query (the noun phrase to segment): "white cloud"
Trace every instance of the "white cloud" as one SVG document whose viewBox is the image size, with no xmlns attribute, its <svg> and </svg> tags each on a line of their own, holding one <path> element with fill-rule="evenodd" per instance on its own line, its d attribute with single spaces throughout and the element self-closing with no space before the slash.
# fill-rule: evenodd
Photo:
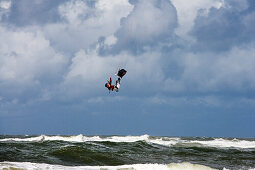
<svg viewBox="0 0 255 170">
<path fill-rule="evenodd" d="M 63 98 L 67 98 L 72 100 L 72 98 L 78 98 L 87 96 L 91 95 L 95 95 L 107 89 L 105 89 L 104 85 L 109 78 L 111 74 L 113 75 L 115 71 L 117 71 L 117 67 L 118 63 L 125 57 L 123 56 L 119 58 L 112 56 L 101 57 L 98 55 L 96 50 L 93 50 L 85 52 L 84 50 L 80 50 L 80 51 L 76 53 L 74 57 L 72 58 L 72 62 L 68 69 L 68 72 L 64 78 L 64 82 L 61 85 L 62 92 L 64 96 Z"/>
<path fill-rule="evenodd" d="M 120 25 L 120 20 L 122 17 L 126 17 L 131 11 L 133 8 L 133 6 L 127 1 L 129 0 L 110 0 L 112 1 L 106 0 L 99 0 L 95 5 L 95 7 L 98 12 L 99 17 L 92 21 L 90 22 L 95 22 L 99 24 L 101 26 L 103 25 L 108 27 L 107 24 L 110 24 L 115 31 Z"/>
<path fill-rule="evenodd" d="M 5 0 L 7 1 L 3 0 L 5 1 L 0 1 L 0 21 L 1 21 L 3 16 L 6 16 L 6 18 L 9 14 L 11 5 L 11 1 L 9 1 Z"/>
<path fill-rule="evenodd" d="M 102 78 L 103 75 L 102 74 L 106 71 L 106 72 L 110 70 L 108 69 L 109 70 L 106 69 L 104 72 L 104 68 L 110 68 L 112 67 L 109 66 L 114 64 L 114 58 L 112 57 L 108 57 L 104 58 L 97 55 L 95 52 L 91 53 L 86 53 L 86 52 L 82 50 L 78 52 L 72 60 L 72 63 L 70 67 L 70 70 L 67 75 L 66 78 L 67 81 L 75 77 L 78 77 L 89 83 L 96 81 Z"/>
<path fill-rule="evenodd" d="M 229 53 L 224 56 L 220 58 L 215 66 L 214 73 L 217 84 L 224 85 L 225 85 L 230 88 L 233 88 L 239 91 L 250 89 L 251 90 L 255 88 L 255 80 L 253 77 L 255 73 L 255 53 L 254 44 L 250 44 L 245 47 L 234 47 Z"/>
<path fill-rule="evenodd" d="M 120 26 L 120 18 L 127 16 L 132 9 L 132 5 L 128 4 L 128 0 L 114 0 L 116 1 L 100 0 L 96 1 L 95 7 L 89 7 L 84 1 L 78 0 L 71 0 L 59 6 L 59 13 L 66 22 L 57 23 L 51 24 L 46 25 L 44 29 L 46 35 L 57 49 L 63 51 L 70 53 L 75 53 L 81 49 L 85 49 L 94 43 L 96 43 L 99 37 L 103 36 L 107 37 L 113 34 Z"/>
<path fill-rule="evenodd" d="M 176 23 L 176 14 L 174 9 L 170 4 L 165 1 L 161 1 L 149 0 L 151 1 L 144 0 L 140 0 L 136 5 L 134 10 L 130 15 L 125 23 L 125 28 L 131 27 L 129 33 L 127 30 L 127 34 L 128 32 L 130 38 L 139 41 L 149 41 L 149 42 L 153 41 L 159 36 L 168 32 L 171 32 L 174 27 L 175 29 Z"/>
<path fill-rule="evenodd" d="M 69 70 L 66 76 L 62 87 L 67 90 L 70 96 L 78 96 L 76 97 L 93 93 L 101 92 L 106 90 L 104 85 L 111 74 L 113 78 L 113 84 L 116 78 L 114 75 L 117 71 L 118 68 L 125 68 L 128 72 L 121 83 L 125 83 L 125 87 L 138 91 L 153 91 L 158 90 L 158 84 L 163 81 L 164 75 L 160 66 L 159 61 L 160 57 L 158 52 L 149 52 L 142 55 L 138 57 L 135 57 L 127 53 L 123 52 L 117 55 L 99 56 L 97 49 L 85 52 L 84 50 L 79 51 L 72 60 L 72 64 L 70 65 Z"/>
<path fill-rule="evenodd" d="M 59 10 L 60 16 L 67 20 L 69 24 L 71 24 L 76 27 L 80 25 L 82 21 L 86 19 L 86 17 L 92 13 L 92 10 L 88 7 L 87 6 L 84 1 L 80 1 L 76 0 L 76 1 L 73 0 L 68 2 L 63 5 L 62 5 L 58 8 Z"/>
<path fill-rule="evenodd" d="M 176 13 L 175 9 L 169 1 L 165 0 L 161 1 L 153 0 L 139 0 L 135 5 L 133 11 L 129 14 L 127 18 L 123 19 L 122 26 L 117 33 L 117 37 L 122 41 L 129 41 L 139 43 L 152 43 L 158 39 L 167 36 L 171 35 L 177 23 L 176 20 Z"/>
<path fill-rule="evenodd" d="M 5 1 L 1 1 L 0 4 L 0 8 L 2 8 L 6 10 L 10 8 L 11 6 L 11 1 L 9 1 L 3 0 Z"/>
<path fill-rule="evenodd" d="M 237 92 L 252 91 L 255 87 L 255 79 L 252 77 L 255 73 L 255 51 L 253 43 L 244 47 L 235 47 L 230 50 L 231 51 L 219 53 L 218 52 L 216 56 L 214 52 L 195 53 L 189 52 L 179 53 L 180 57 L 181 65 L 178 67 L 182 67 L 184 70 L 179 79 L 175 79 L 169 77 L 165 82 L 165 86 L 167 90 L 175 92 L 193 91 L 194 92 L 218 92 L 222 93 L 225 91 Z"/>
<path fill-rule="evenodd" d="M 113 35 L 109 35 L 111 36 L 106 37 L 105 42 L 104 40 L 105 45 L 109 46 L 113 45 L 117 42 L 117 38 Z"/>
<path fill-rule="evenodd" d="M 98 56 L 94 56 L 94 58 L 88 58 L 88 61 L 82 60 L 86 66 L 79 65 L 74 60 L 78 60 L 83 50 L 88 48 L 96 42 L 100 36 L 108 36 L 107 42 L 111 44 L 115 41 L 112 35 L 120 27 L 120 18 L 125 17 L 133 7 L 125 0 L 118 0 L 114 1 L 100 0 L 96 1 L 95 6 L 88 6 L 84 1 L 76 0 L 72 0 L 59 6 L 59 13 L 65 21 L 53 23 L 47 23 L 41 26 L 31 25 L 23 27 L 15 28 L 15 26 L 9 27 L 6 25 L 0 25 L 0 56 L 0 78 L 2 91 L 1 93 L 4 97 L 9 95 L 9 98 L 13 97 L 21 95 L 26 96 L 30 96 L 32 101 L 36 96 L 40 100 L 48 100 L 51 96 L 64 94 L 66 91 L 61 91 L 62 83 L 61 82 L 63 77 L 67 79 L 77 76 L 79 71 L 83 71 L 80 67 L 90 68 L 91 70 L 85 69 L 85 73 L 81 73 L 83 80 L 94 83 L 102 78 L 100 71 L 108 74 L 109 72 L 97 68 L 102 68 L 106 65 L 112 69 L 112 60 L 108 61 Z M 69 59 L 77 52 L 70 67 L 71 71 L 66 75 Z M 39 90 L 36 92 L 28 92 L 32 87 L 35 87 Z M 1 8 L 8 6 L 1 1 Z M 103 83 L 109 75 L 106 75 L 102 79 Z M 93 61 L 95 68 L 87 66 L 93 66 Z M 90 75 L 86 71 L 91 73 Z"/>
<path fill-rule="evenodd" d="M 62 55 L 54 50 L 50 45 L 49 41 L 45 39 L 43 33 L 39 31 L 29 32 L 22 30 L 8 29 L 0 26 L 0 35 L 1 33 L 0 42 L 0 77 L 1 87 L 5 86 L 5 92 L 11 92 L 16 90 L 21 91 L 24 89 L 28 89 L 32 86 L 39 85 L 42 83 L 48 83 L 55 82 L 55 79 L 62 74 L 63 70 L 67 63 L 67 59 Z"/>
<path fill-rule="evenodd" d="M 65 95 L 84 97 L 99 95 L 105 89 L 104 84 L 112 73 L 112 77 L 119 67 L 126 68 L 128 72 L 123 81 L 126 87 L 140 94 L 147 92 L 154 93 L 169 92 L 182 93 L 187 91 L 196 93 L 205 92 L 212 93 L 216 92 L 223 93 L 226 89 L 232 91 L 254 90 L 255 86 L 254 76 L 255 72 L 254 50 L 252 42 L 248 47 L 232 47 L 230 51 L 215 54 L 213 51 L 207 52 L 194 52 L 184 48 L 176 49 L 168 49 L 167 56 L 159 45 L 145 47 L 137 46 L 145 51 L 136 56 L 124 51 L 111 55 L 111 51 L 103 56 L 100 56 L 97 42 L 100 36 L 106 37 L 104 43 L 108 46 L 113 46 L 128 37 L 135 42 L 148 43 L 163 39 L 165 35 L 173 34 L 177 23 L 176 18 L 176 11 L 169 1 L 161 1 L 151 0 L 147 1 L 143 0 L 137 2 L 134 7 L 125 0 L 98 0 L 92 8 L 83 1 L 77 0 L 72 0 L 59 6 L 59 13 L 65 21 L 59 21 L 55 23 L 49 23 L 42 26 L 32 26 L 16 28 L 12 27 L 0 26 L 0 80 L 2 88 L 10 91 L 23 88 L 28 89 L 32 86 L 36 86 L 40 89 L 39 100 L 49 100 L 52 96 L 53 87 L 58 90 L 55 95 Z M 201 9 L 208 10 L 212 7 L 220 8 L 223 1 L 204 0 L 206 1 L 197 0 L 187 3 L 182 0 L 173 0 L 177 12 L 180 25 L 177 32 L 181 35 L 186 35 L 194 23 L 197 12 Z M 167 74 L 173 64 L 177 68 L 183 70 L 178 77 Z M 247 23 L 254 18 L 252 14 L 243 22 Z M 168 103 L 170 101 L 155 98 L 155 101 Z M 175 64 L 171 63 L 173 55 L 177 55 Z M 213 98 L 207 98 L 208 103 L 213 102 Z M 1 97 L 5 100 L 5 94 L 0 93 Z M 120 21 L 124 16 L 123 22 L 121 27 Z M 91 101 L 100 102 L 100 98 Z M 11 84 L 11 88 L 6 87 Z"/>
<path fill-rule="evenodd" d="M 190 39 L 193 38 L 189 36 L 186 34 L 190 31 L 194 24 L 194 21 L 200 9 L 205 10 L 204 12 L 208 12 L 208 10 L 212 7 L 219 8 L 223 5 L 224 1 L 225 0 L 194 0 L 186 2 L 188 1 L 186 0 L 171 0 L 177 11 L 178 21 L 179 26 L 178 27 L 176 31 L 177 34 L 182 37 L 186 39 Z"/>
<path fill-rule="evenodd" d="M 241 11 L 242 11 L 248 8 L 249 6 L 248 2 L 246 1 L 248 0 L 224 0 L 223 3 L 223 7 L 226 8 L 231 8 L 240 12 Z"/>
</svg>

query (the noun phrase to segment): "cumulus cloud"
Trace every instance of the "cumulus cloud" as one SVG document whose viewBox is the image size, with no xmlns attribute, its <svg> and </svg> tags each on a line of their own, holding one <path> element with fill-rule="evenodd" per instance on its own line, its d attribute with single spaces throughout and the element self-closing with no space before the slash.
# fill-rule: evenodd
<svg viewBox="0 0 255 170">
<path fill-rule="evenodd" d="M 49 85 L 56 82 L 60 78 L 65 66 L 66 66 L 67 60 L 62 54 L 55 51 L 50 45 L 49 41 L 45 39 L 41 31 L 31 32 L 22 30 L 8 29 L 0 26 L 0 57 L 0 88 L 3 89 L 0 94 L 9 96 L 14 95 L 25 95 L 23 92 L 32 88 L 41 86 L 41 84 Z M 40 90 L 37 91 L 40 93 Z"/>
<path fill-rule="evenodd" d="M 248 43 L 255 38 L 254 35 L 250 32 L 253 27 L 254 29 L 254 22 L 249 22 L 247 25 L 247 20 L 249 20 L 249 16 L 251 16 L 254 9 L 248 8 L 248 2 L 246 1 L 234 0 L 236 1 L 223 1 L 225 2 L 223 6 L 219 8 L 211 8 L 208 15 L 200 15 L 196 18 L 194 26 L 190 33 L 195 37 L 197 42 L 194 47 L 196 50 L 201 51 L 206 50 L 221 51 L 228 50 L 232 48 L 232 46 L 238 45 L 242 43 Z"/>
<path fill-rule="evenodd" d="M 165 86 L 167 90 L 174 92 L 190 92 L 194 91 L 198 93 L 222 93 L 226 92 L 237 93 L 244 93 L 247 91 L 253 91 L 255 87 L 254 84 L 254 80 L 252 76 L 255 72 L 254 47 L 253 49 L 254 44 L 253 43 L 243 47 L 233 47 L 230 51 L 221 53 L 217 53 L 217 57 L 214 52 L 205 52 L 197 53 L 189 52 L 181 53 L 179 67 L 181 67 L 183 70 L 179 77 L 176 79 L 170 76 L 165 82 Z"/>
<path fill-rule="evenodd" d="M 82 51 L 97 42 L 98 37 L 103 36 L 112 35 L 120 26 L 120 18 L 126 16 L 133 6 L 126 0 L 119 1 L 119 0 L 108 2 L 110 1 L 100 0 L 90 3 L 86 1 L 76 0 L 72 0 L 67 2 L 35 1 L 34 2 L 22 1 L 15 1 L 11 5 L 11 1 L 1 1 L 1 8 L 5 9 L 10 9 L 10 15 L 5 18 L 0 26 L 1 35 L 0 40 L 0 53 L 2 57 L 0 59 L 0 72 L 1 90 L 1 95 L 4 100 L 24 97 L 33 100 L 37 100 L 34 98 L 48 99 L 53 95 L 60 95 L 63 91 L 59 90 L 58 86 L 62 87 L 62 78 L 75 77 L 75 70 L 78 69 L 75 61 L 78 57 L 80 53 L 77 51 Z M 82 63 L 84 64 L 89 63 L 85 66 L 90 66 L 89 62 L 96 60 L 98 64 L 99 56 Z M 95 75 L 84 78 L 87 80 L 90 79 L 95 80 L 99 76 Z M 70 63 L 70 74 L 68 69 Z M 41 22 L 40 17 L 44 17 Z M 108 39 L 109 44 L 112 40 Z M 75 58 L 71 59 L 75 54 Z"/>
<path fill-rule="evenodd" d="M 163 38 L 162 35 L 167 35 L 171 34 L 176 26 L 176 13 L 175 9 L 169 1 L 163 0 L 158 1 L 154 0 L 147 1 L 143 0 L 139 0 L 135 5 L 134 9 L 126 19 L 123 19 L 122 27 L 120 29 L 116 34 L 118 38 L 123 38 L 118 36 L 125 36 L 120 34 L 127 34 L 129 39 L 136 41 L 139 43 L 150 43 L 157 40 L 159 38 Z"/>
<path fill-rule="evenodd" d="M 171 0 L 177 11 L 178 19 L 178 26 L 176 30 L 176 33 L 183 38 L 187 39 L 191 39 L 193 38 L 189 36 L 188 33 L 192 28 L 194 25 L 194 21 L 199 11 L 203 10 L 203 14 L 206 15 L 208 14 L 210 8 L 214 7 L 218 9 L 219 8 L 224 4 L 224 1 L 220 0 L 193 0 L 188 2 L 188 4 L 186 0 Z"/>
<path fill-rule="evenodd" d="M 170 1 L 166 0 L 150 0 L 148 1 L 144 0 L 140 0 L 134 3 L 134 7 L 131 13 L 126 17 L 121 19 L 121 26 L 114 34 L 117 39 L 116 43 L 110 50 L 110 52 L 117 53 L 123 50 L 129 50 L 135 53 L 141 51 L 147 45 L 158 44 L 156 43 L 161 42 L 174 36 L 174 30 L 177 25 L 177 19 L 175 7 L 171 3 Z"/>
<path fill-rule="evenodd" d="M 128 73 L 123 80 L 128 91 L 135 91 L 137 96 L 145 94 L 152 96 L 159 93 L 184 95 L 188 93 L 197 97 L 202 94 L 215 95 L 226 92 L 243 94 L 248 91 L 254 91 L 255 83 L 252 76 L 255 72 L 254 64 L 254 12 L 249 3 L 239 4 L 240 0 L 228 1 L 197 0 L 187 3 L 181 0 L 173 0 L 173 4 L 168 0 L 141 0 L 137 1 L 119 0 L 110 1 L 106 0 L 99 0 L 90 2 L 79 0 L 72 0 L 61 2 L 35 1 L 31 3 L 20 1 L 15 2 L 8 7 L 10 14 L 0 26 L 0 78 L 0 88 L 4 89 L 0 94 L 2 100 L 9 96 L 11 101 L 23 95 L 33 99 L 39 96 L 40 100 L 49 100 L 51 96 L 56 96 L 56 101 L 60 98 L 82 98 L 99 96 L 105 92 L 104 84 L 107 78 L 115 73 L 120 66 L 127 69 Z M 151 101 L 167 103 L 172 100 L 155 98 Z M 39 15 L 30 16 L 38 10 L 46 10 Z M 197 41 L 186 41 L 188 34 Z M 33 87 L 41 92 L 28 92 Z M 205 100 L 214 103 L 214 99 L 209 97 Z M 27 7 L 31 7 L 29 12 L 23 12 Z M 45 18 L 41 22 L 37 21 L 41 17 Z M 5 9 L 7 5 L 0 6 Z M 128 96 L 128 92 L 122 94 Z M 51 6 L 48 10 L 47 6 Z"/>
<path fill-rule="evenodd" d="M 67 22 L 75 27 L 80 25 L 82 21 L 87 19 L 90 15 L 93 15 L 92 10 L 87 5 L 84 1 L 71 1 L 67 2 L 63 5 L 59 6 L 59 8 L 58 8 L 60 16 L 66 20 Z"/>
<path fill-rule="evenodd" d="M 62 4 L 58 8 L 58 13 L 63 21 L 51 24 L 47 24 L 44 28 L 45 35 L 51 41 L 55 48 L 65 52 L 71 54 L 75 53 L 81 49 L 87 49 L 93 44 L 97 43 L 98 38 L 103 36 L 106 37 L 111 36 L 120 26 L 120 19 L 128 15 L 133 6 L 129 4 L 127 0 L 116 0 L 112 1 L 102 0 L 95 1 L 94 5 L 87 5 L 86 1 L 78 0 L 73 0 Z"/>
</svg>

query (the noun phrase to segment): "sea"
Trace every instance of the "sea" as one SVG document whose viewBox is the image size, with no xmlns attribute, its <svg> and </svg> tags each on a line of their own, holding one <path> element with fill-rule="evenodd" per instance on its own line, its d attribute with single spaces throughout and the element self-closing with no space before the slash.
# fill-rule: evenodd
<svg viewBox="0 0 255 170">
<path fill-rule="evenodd" d="M 52 135 L 24 135 L 18 136 L 4 135 L 0 135 L 0 169 L 6 170 L 45 169 L 59 169 L 74 170 L 78 169 L 91 170 L 164 170 L 194 169 L 198 170 L 223 169 L 245 169 L 255 169 L 255 138 L 222 138 L 200 137 L 177 137 L 155 136 L 144 135 L 140 136 L 88 136 L 80 134 L 74 136 Z"/>
</svg>

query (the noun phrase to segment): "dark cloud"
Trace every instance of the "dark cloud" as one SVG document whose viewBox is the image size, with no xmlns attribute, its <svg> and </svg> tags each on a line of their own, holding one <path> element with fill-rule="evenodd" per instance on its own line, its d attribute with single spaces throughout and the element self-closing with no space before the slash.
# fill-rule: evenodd
<svg viewBox="0 0 255 170">
<path fill-rule="evenodd" d="M 26 0 L 13 0 L 9 16 L 3 18 L 3 22 L 11 23 L 12 24 L 18 26 L 22 26 L 38 24 L 43 24 L 51 22 L 55 22 L 59 20 L 61 18 L 58 14 L 58 7 L 60 4 L 65 2 L 67 0 L 53 0 L 55 1 L 49 0 L 32 0 L 34 1 Z"/>
<path fill-rule="evenodd" d="M 191 31 L 191 35 L 192 35 L 196 38 L 197 42 L 194 47 L 197 51 L 211 50 L 214 51 L 223 51 L 228 50 L 233 47 L 241 44 L 248 43 L 255 40 L 254 27 L 255 27 L 254 16 L 254 10 L 251 6 L 253 2 L 248 0 L 249 3 L 244 3 L 247 1 L 234 0 L 236 1 L 226 1 L 224 6 L 218 9 L 214 7 L 210 9 L 208 14 L 204 14 L 204 11 L 200 11 L 195 21 L 194 27 Z"/>
</svg>

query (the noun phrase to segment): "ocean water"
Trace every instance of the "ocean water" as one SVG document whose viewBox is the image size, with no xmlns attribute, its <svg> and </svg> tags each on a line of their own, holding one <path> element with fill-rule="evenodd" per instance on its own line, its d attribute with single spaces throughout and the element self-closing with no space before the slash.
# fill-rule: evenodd
<svg viewBox="0 0 255 170">
<path fill-rule="evenodd" d="M 35 136 L 18 136 L 0 135 L 0 169 L 90 169 L 115 169 L 132 169 L 143 170 L 172 169 L 176 170 L 181 169 L 246 169 L 255 169 L 255 139 L 220 138 L 182 137 L 156 137 L 147 135 L 139 136 L 86 136 L 82 135 L 72 136 L 49 136 L 45 135 Z"/>
</svg>

